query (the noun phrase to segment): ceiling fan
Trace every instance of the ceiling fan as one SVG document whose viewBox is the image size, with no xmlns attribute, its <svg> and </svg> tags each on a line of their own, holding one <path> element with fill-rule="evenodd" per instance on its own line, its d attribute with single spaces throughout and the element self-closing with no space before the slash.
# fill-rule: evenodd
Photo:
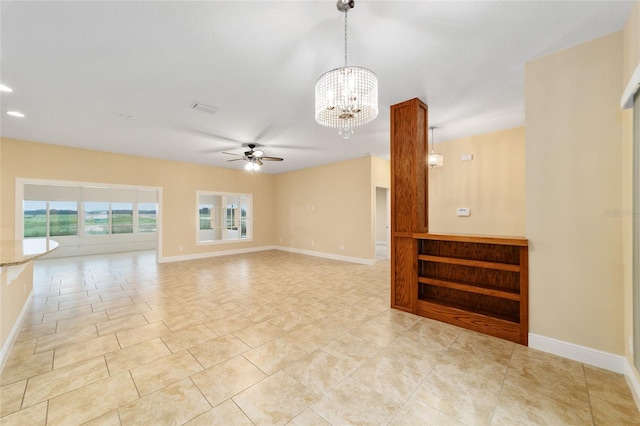
<svg viewBox="0 0 640 426">
<path fill-rule="evenodd" d="M 249 150 L 244 152 L 243 154 L 238 154 L 227 152 L 222 152 L 223 154 L 237 156 L 241 158 L 238 158 L 227 160 L 227 162 L 238 161 L 243 160 L 247 162 L 247 164 L 244 169 L 250 171 L 258 170 L 263 165 L 263 161 L 283 161 L 283 158 L 277 157 L 264 156 L 263 151 L 259 150 L 255 150 L 256 146 L 255 144 L 248 144 Z"/>
</svg>

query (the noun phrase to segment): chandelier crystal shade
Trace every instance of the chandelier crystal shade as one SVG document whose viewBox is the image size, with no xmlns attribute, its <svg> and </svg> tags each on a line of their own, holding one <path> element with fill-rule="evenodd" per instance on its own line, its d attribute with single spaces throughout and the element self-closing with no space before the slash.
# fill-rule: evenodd
<svg viewBox="0 0 640 426">
<path fill-rule="evenodd" d="M 317 81 L 315 88 L 315 120 L 320 124 L 325 126 L 339 129 L 339 134 L 346 139 L 353 134 L 353 128 L 368 123 L 378 116 L 378 84 L 377 77 L 371 70 L 361 67 L 347 65 L 347 16 L 348 10 L 354 7 L 354 0 L 338 0 L 337 8 L 345 13 L 345 66 L 325 72 Z"/>
</svg>

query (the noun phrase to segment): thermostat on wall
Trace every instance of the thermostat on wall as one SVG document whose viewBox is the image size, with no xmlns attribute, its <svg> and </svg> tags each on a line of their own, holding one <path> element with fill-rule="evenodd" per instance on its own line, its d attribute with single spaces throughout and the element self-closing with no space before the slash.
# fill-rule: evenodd
<svg viewBox="0 0 640 426">
<path fill-rule="evenodd" d="M 470 211 L 469 208 L 457 208 L 456 212 L 457 216 L 462 216 L 466 217 L 470 215 Z"/>
</svg>

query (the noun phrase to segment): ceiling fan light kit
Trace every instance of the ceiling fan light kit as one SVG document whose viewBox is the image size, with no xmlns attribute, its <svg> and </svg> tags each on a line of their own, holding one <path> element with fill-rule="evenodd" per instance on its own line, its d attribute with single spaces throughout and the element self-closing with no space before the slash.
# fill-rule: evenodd
<svg viewBox="0 0 640 426">
<path fill-rule="evenodd" d="M 347 140 L 354 133 L 353 128 L 368 123 L 378 116 L 378 81 L 376 75 L 370 70 L 362 67 L 348 66 L 347 55 L 347 21 L 348 11 L 354 8 L 355 0 L 338 0 L 337 5 L 338 10 L 344 13 L 344 67 L 333 69 L 325 73 L 317 80 L 315 88 L 315 119 L 321 125 L 339 129 L 338 133 Z"/>
<path fill-rule="evenodd" d="M 245 166 L 245 170 L 250 171 L 248 172 L 257 171 L 260 169 L 260 165 L 256 162 L 254 161 L 250 161 L 252 162 L 248 162 Z"/>
</svg>

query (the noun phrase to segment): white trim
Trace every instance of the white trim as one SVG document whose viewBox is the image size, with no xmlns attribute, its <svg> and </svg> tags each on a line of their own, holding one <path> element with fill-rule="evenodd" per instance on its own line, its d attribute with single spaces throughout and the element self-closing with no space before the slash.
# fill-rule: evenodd
<svg viewBox="0 0 640 426">
<path fill-rule="evenodd" d="M 529 347 L 553 354 L 590 365 L 621 374 L 626 374 L 625 362 L 627 362 L 626 358 L 622 356 L 575 344 L 531 333 L 529 333 Z"/>
<path fill-rule="evenodd" d="M 0 374 L 4 367 L 13 346 L 15 340 L 21 328 L 26 315 L 30 308 L 33 295 L 33 287 L 25 302 L 19 315 L 12 328 L 10 333 L 1 350 L 0 355 Z"/>
<path fill-rule="evenodd" d="M 223 256 L 229 255 L 240 254 L 263 251 L 272 250 L 277 249 L 276 246 L 263 246 L 261 247 L 254 247 L 250 248 L 220 251 L 193 254 L 177 256 L 158 257 L 158 263 L 164 263 L 181 261 L 202 259 L 207 258 Z"/>
<path fill-rule="evenodd" d="M 627 109 L 633 107 L 634 95 L 636 91 L 640 88 L 640 64 L 638 64 L 627 85 L 623 93 L 620 103 L 622 109 Z"/>
<path fill-rule="evenodd" d="M 320 252 L 300 249 L 288 247 L 279 246 L 275 246 L 275 249 L 283 251 L 288 252 L 307 255 L 324 258 L 353 263 L 368 265 L 374 265 L 377 261 L 374 259 L 368 259 L 346 256 Z"/>
<path fill-rule="evenodd" d="M 368 259 L 345 256 L 313 251 L 273 245 L 271 246 L 265 246 L 242 249 L 228 250 L 193 254 L 177 256 L 167 256 L 169 257 L 158 256 L 158 263 L 164 263 L 200 259 L 230 255 L 272 250 L 277 250 L 294 253 L 307 255 L 335 260 L 367 265 L 373 265 L 376 263 L 375 259 Z"/>
<path fill-rule="evenodd" d="M 630 388 L 635 401 L 638 408 L 640 411 L 640 382 L 637 377 L 635 371 L 634 373 L 634 368 L 627 358 L 625 358 L 625 371 L 624 373 L 628 384 Z"/>
<path fill-rule="evenodd" d="M 163 188 L 159 187 L 157 190 L 158 204 L 156 215 L 156 233 L 157 237 L 156 256 L 156 262 L 159 263 L 163 256 Z"/>
<path fill-rule="evenodd" d="M 16 181 L 23 184 L 46 185 L 77 186 L 81 186 L 114 189 L 129 189 L 154 190 L 158 190 L 163 187 L 141 185 L 123 184 L 97 182 L 77 181 L 73 181 L 50 179 L 36 179 L 20 177 L 16 177 Z"/>
<path fill-rule="evenodd" d="M 14 186 L 15 186 L 14 215 L 14 240 L 22 240 L 24 236 L 24 218 L 23 209 L 24 187 L 24 179 L 20 178 L 16 178 Z"/>
</svg>

